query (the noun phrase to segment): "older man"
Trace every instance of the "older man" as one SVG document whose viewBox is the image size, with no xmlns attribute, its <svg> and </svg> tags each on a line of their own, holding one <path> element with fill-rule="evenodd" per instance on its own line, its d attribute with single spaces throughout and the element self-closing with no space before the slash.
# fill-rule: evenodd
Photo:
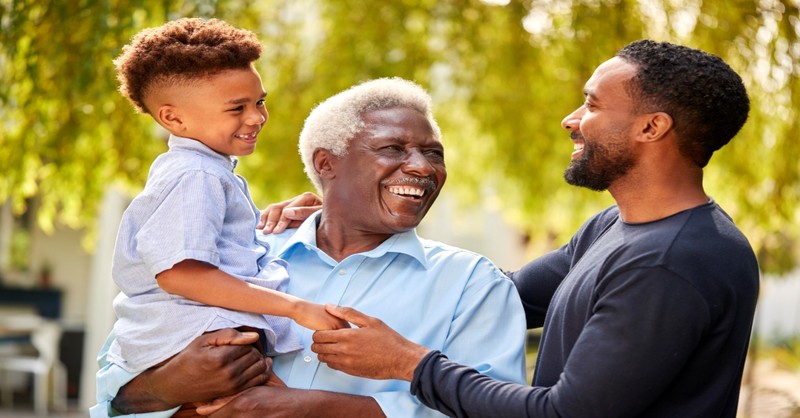
<svg viewBox="0 0 800 418">
<path fill-rule="evenodd" d="M 323 208 L 295 230 L 264 236 L 273 254 L 289 261 L 290 284 L 286 292 L 316 302 L 351 306 L 382 319 L 408 339 L 446 352 L 453 358 L 501 381 L 524 383 L 525 318 L 514 284 L 486 258 L 457 248 L 419 238 L 414 230 L 435 200 L 447 177 L 439 128 L 432 115 L 429 96 L 418 85 L 398 78 L 374 80 L 355 86 L 321 103 L 309 116 L 300 137 L 300 149 L 306 172 L 325 198 Z M 440 416 L 438 412 L 421 405 L 409 392 L 409 383 L 402 380 L 372 380 L 345 375 L 321 363 L 310 349 L 312 332 L 297 326 L 305 350 L 274 358 L 274 372 L 290 387 L 259 386 L 248 389 L 219 410 L 218 415 L 287 416 Z M 206 337 L 164 365 L 137 377 L 117 396 L 113 405 L 125 413 L 172 409 L 187 402 L 206 401 L 265 381 L 264 361 L 252 361 L 252 353 L 241 346 L 227 347 L 224 342 L 240 343 L 235 335 L 216 336 L 215 342 Z M 223 369 L 233 363 L 242 364 L 230 372 L 211 372 L 206 376 L 190 367 Z M 231 383 L 236 372 L 243 376 L 240 383 Z M 133 377 L 116 377 L 122 384 Z M 226 358 L 215 357 L 221 352 L 229 353 Z"/>
</svg>

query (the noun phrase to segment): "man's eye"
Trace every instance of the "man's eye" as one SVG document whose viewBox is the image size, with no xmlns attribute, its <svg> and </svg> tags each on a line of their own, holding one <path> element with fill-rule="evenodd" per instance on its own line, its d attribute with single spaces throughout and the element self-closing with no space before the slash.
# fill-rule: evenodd
<svg viewBox="0 0 800 418">
<path fill-rule="evenodd" d="M 444 161 L 444 152 L 439 150 L 430 150 L 424 152 L 425 155 L 429 160 L 439 162 Z"/>
</svg>

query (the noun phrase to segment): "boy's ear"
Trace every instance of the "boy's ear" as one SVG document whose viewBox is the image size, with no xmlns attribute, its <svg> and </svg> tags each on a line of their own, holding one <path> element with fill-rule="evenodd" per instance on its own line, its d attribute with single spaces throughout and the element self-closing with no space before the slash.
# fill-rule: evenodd
<svg viewBox="0 0 800 418">
<path fill-rule="evenodd" d="M 331 179 L 335 177 L 335 163 L 338 158 L 328 150 L 317 148 L 313 154 L 313 164 L 315 169 L 322 179 Z"/>
<path fill-rule="evenodd" d="M 162 105 L 157 110 L 155 117 L 156 121 L 167 129 L 173 132 L 179 132 L 184 129 L 182 117 L 175 106 L 171 105 Z"/>
</svg>

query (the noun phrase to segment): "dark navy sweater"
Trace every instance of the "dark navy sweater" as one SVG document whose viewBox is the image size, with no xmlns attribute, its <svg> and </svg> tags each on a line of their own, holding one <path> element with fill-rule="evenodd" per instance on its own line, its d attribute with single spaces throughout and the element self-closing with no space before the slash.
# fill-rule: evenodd
<svg viewBox="0 0 800 418">
<path fill-rule="evenodd" d="M 529 328 L 544 326 L 532 387 L 496 381 L 450 361 L 440 352 L 430 352 L 416 368 L 411 390 L 424 404 L 455 417 L 734 417 L 759 286 L 759 269 L 750 245 L 725 212 L 713 202 L 654 222 L 631 224 L 623 222 L 615 205 L 590 219 L 566 245 L 529 263 L 512 276 L 525 306 Z"/>
</svg>

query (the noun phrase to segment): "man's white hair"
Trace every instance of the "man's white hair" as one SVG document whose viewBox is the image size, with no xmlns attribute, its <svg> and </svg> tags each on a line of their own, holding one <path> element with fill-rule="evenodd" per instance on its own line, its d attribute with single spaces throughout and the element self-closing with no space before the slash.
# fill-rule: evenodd
<svg viewBox="0 0 800 418">
<path fill-rule="evenodd" d="M 433 130 L 434 138 L 441 139 L 441 131 L 432 114 L 431 97 L 422 87 L 415 83 L 398 77 L 375 79 L 358 84 L 327 99 L 316 106 L 305 120 L 304 127 L 300 134 L 298 147 L 307 175 L 321 195 L 322 187 L 321 179 L 313 164 L 313 154 L 316 149 L 325 149 L 340 157 L 346 155 L 350 140 L 364 128 L 363 114 L 370 111 L 394 108 L 408 108 L 419 112 L 427 118 Z"/>
</svg>

